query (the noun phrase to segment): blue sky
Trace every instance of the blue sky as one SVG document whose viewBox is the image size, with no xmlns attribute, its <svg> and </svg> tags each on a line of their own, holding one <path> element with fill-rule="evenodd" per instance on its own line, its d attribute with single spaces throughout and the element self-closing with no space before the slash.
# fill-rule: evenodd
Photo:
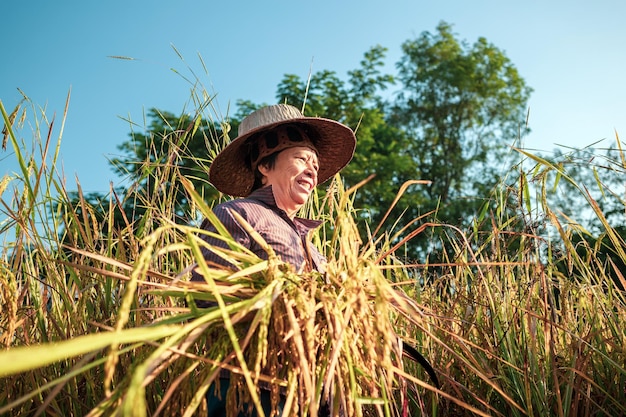
<svg viewBox="0 0 626 417">
<path fill-rule="evenodd" d="M 526 148 L 549 151 L 559 146 L 583 147 L 601 140 L 600 147 L 614 144 L 615 132 L 626 136 L 626 83 L 623 75 L 626 64 L 626 2 L 619 0 L 582 1 L 578 0 L 527 1 L 523 2 L 444 0 L 440 1 L 394 0 L 242 1 L 156 0 L 60 1 L 10 1 L 2 6 L 0 85 L 0 99 L 9 113 L 21 98 L 18 87 L 37 105 L 45 108 L 49 118 L 57 114 L 53 138 L 58 138 L 66 96 L 71 89 L 70 105 L 61 143 L 62 165 L 69 189 L 74 189 L 77 175 L 85 192 L 109 190 L 109 182 L 119 182 L 106 161 L 118 153 L 116 146 L 129 138 L 129 118 L 142 125 L 144 112 L 153 107 L 179 114 L 189 105 L 190 86 L 180 74 L 188 76 L 193 69 L 209 92 L 217 94 L 215 103 L 222 115 L 239 99 L 273 103 L 277 84 L 287 73 L 306 78 L 312 65 L 313 71 L 333 70 L 341 77 L 358 66 L 365 52 L 377 43 L 389 49 L 386 60 L 390 73 L 400 56 L 400 44 L 426 31 L 433 32 L 441 20 L 451 23 L 458 38 L 472 43 L 481 35 L 505 52 L 534 92 L 531 97 L 529 125 L 533 132 L 525 141 Z M 0 176 L 17 170 L 11 149 L 0 152 Z M 132 61 L 109 58 L 110 56 L 133 57 Z M 198 56 L 202 57 L 209 74 L 205 74 Z M 28 143 L 31 139 L 26 130 L 21 137 Z"/>
</svg>

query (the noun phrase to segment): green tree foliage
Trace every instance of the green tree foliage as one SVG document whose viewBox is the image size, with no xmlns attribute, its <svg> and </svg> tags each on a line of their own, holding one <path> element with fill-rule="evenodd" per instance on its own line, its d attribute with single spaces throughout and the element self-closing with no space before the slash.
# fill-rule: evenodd
<svg viewBox="0 0 626 417">
<path fill-rule="evenodd" d="M 626 163 L 624 159 L 624 152 L 618 147 L 600 148 L 588 147 L 581 149 L 577 149 L 566 152 L 556 149 L 549 155 L 541 156 L 553 169 L 539 171 L 535 178 L 536 186 L 543 190 L 553 209 L 565 222 L 573 220 L 581 224 L 594 234 L 601 234 L 608 226 L 615 227 L 623 226 L 624 220 L 623 208 L 624 202 L 623 192 Z M 583 198 L 592 201 L 605 218 L 602 222 L 593 210 L 584 210 L 572 212 L 571 207 L 581 206 Z M 572 219 L 563 218 L 562 213 L 567 213 Z"/>
<path fill-rule="evenodd" d="M 364 233 L 366 227 L 376 227 L 383 219 L 403 184 L 410 180 L 430 180 L 431 186 L 414 185 L 405 190 L 402 198 L 389 216 L 385 227 L 397 227 L 433 211 L 441 221 L 467 225 L 470 218 L 498 180 L 497 163 L 509 145 L 524 132 L 524 114 L 530 90 L 504 53 L 481 37 L 472 47 L 456 39 L 447 23 L 440 23 L 435 34 L 424 32 L 417 39 L 406 41 L 402 46 L 404 54 L 397 64 L 400 89 L 383 96 L 384 91 L 397 86 L 393 76 L 383 72 L 386 47 L 375 46 L 365 53 L 358 68 L 349 72 L 345 79 L 328 70 L 312 73 L 307 80 L 287 73 L 277 87 L 276 101 L 288 103 L 302 109 L 305 115 L 335 119 L 353 128 L 357 135 L 357 147 L 354 159 L 342 173 L 346 184 L 351 186 L 371 177 L 369 183 L 359 189 L 354 204 L 359 209 Z M 150 170 L 176 164 L 182 174 L 191 178 L 208 200 L 219 197 L 207 182 L 207 168 L 211 161 L 210 152 L 218 150 L 228 142 L 220 127 L 198 128 L 197 119 L 153 111 L 149 115 L 151 123 L 146 134 L 135 134 L 119 148 L 125 153 L 115 164 L 118 170 L 139 183 L 139 187 L 152 196 L 167 184 L 152 184 Z M 234 133 L 241 118 L 260 106 L 249 101 L 238 101 L 236 113 L 229 122 Z M 412 257 L 416 257 L 430 243 L 416 240 L 410 250 Z M 176 211 L 182 213 L 187 209 L 187 204 L 182 193 Z M 152 136 L 157 142 L 152 148 L 147 145 Z M 177 192 L 175 185 L 169 192 Z"/>
<path fill-rule="evenodd" d="M 179 181 L 182 175 L 192 182 L 196 190 L 209 201 L 219 199 L 219 193 L 208 182 L 208 168 L 214 156 L 228 141 L 228 131 L 230 125 L 215 123 L 211 120 L 204 120 L 200 113 L 193 116 L 185 114 L 179 116 L 156 109 L 150 109 L 147 115 L 149 123 L 144 132 L 131 132 L 130 139 L 118 145 L 121 155 L 110 162 L 113 170 L 125 180 L 116 191 L 113 200 L 117 208 L 114 220 L 115 225 L 122 228 L 131 223 L 150 221 L 150 205 L 158 205 L 163 212 L 171 212 L 182 224 L 190 220 L 190 205 Z M 75 206 L 80 209 L 86 202 L 91 207 L 96 220 L 99 220 L 99 214 L 110 204 L 111 196 L 100 193 L 92 193 L 85 197 L 85 201 L 82 205 L 75 199 Z M 160 207 L 168 203 L 170 207 Z"/>
<path fill-rule="evenodd" d="M 324 71 L 312 75 L 308 83 L 292 75 L 285 77 L 278 89 L 278 99 L 299 106 L 305 97 L 307 114 L 335 118 L 357 129 L 357 147 L 355 158 L 343 173 L 347 183 L 353 185 L 371 175 L 373 179 L 359 191 L 354 204 L 372 224 L 377 225 L 391 206 L 401 185 L 410 180 L 431 180 L 430 186 L 415 185 L 408 188 L 388 218 L 396 222 L 396 229 L 412 220 L 434 212 L 437 220 L 466 226 L 501 178 L 499 168 L 508 170 L 512 164 L 504 162 L 511 145 L 526 132 L 524 121 L 527 101 L 531 91 L 504 53 L 481 37 L 472 46 L 455 38 L 449 24 L 441 23 L 434 34 L 426 32 L 402 45 L 403 55 L 397 64 L 400 89 L 384 99 L 380 92 L 395 85 L 393 76 L 381 74 L 385 49 L 377 46 L 366 53 L 359 69 L 349 72 L 347 81 L 343 81 L 332 72 Z M 428 236 L 421 236 L 410 245 L 409 256 L 415 257 L 426 248 L 432 249 L 434 243 L 425 241 Z"/>
<path fill-rule="evenodd" d="M 212 122 L 204 123 L 200 114 L 193 117 L 186 115 L 177 116 L 171 113 L 151 109 L 148 114 L 150 122 L 146 133 L 133 132 L 130 140 L 121 144 L 119 148 L 125 157 L 112 160 L 112 165 L 119 175 L 127 175 L 133 184 L 143 190 L 142 194 L 152 196 L 161 193 L 176 194 L 175 213 L 183 216 L 189 206 L 182 188 L 176 185 L 175 175 L 179 173 L 192 181 L 199 193 L 209 199 L 217 199 L 218 193 L 208 182 L 207 169 L 214 155 L 222 147 L 218 139 L 223 137 L 220 126 Z M 155 175 L 155 171 L 172 170 L 171 182 L 163 183 L 164 175 Z M 168 174 L 164 178 L 171 178 Z"/>
<path fill-rule="evenodd" d="M 355 207 L 362 209 L 361 216 L 370 221 L 380 221 L 382 214 L 391 204 L 397 192 L 397 188 L 406 180 L 415 178 L 412 160 L 405 150 L 408 146 L 408 137 L 399 129 L 387 124 L 384 101 L 380 93 L 394 84 L 393 76 L 380 73 L 387 48 L 376 46 L 365 53 L 358 69 L 349 72 L 347 80 L 342 80 L 332 71 L 323 71 L 313 74 L 309 80 L 303 80 L 294 75 L 286 75 L 278 87 L 277 100 L 302 108 L 304 103 L 305 115 L 327 117 L 341 122 L 356 130 L 357 146 L 353 161 L 341 172 L 346 184 L 351 186 L 373 176 L 367 185 L 361 188 L 356 196 Z"/>
<path fill-rule="evenodd" d="M 624 262 L 626 246 L 626 227 L 624 227 L 624 176 L 626 168 L 625 156 L 618 139 L 616 146 L 603 149 L 591 147 L 571 150 L 566 153 L 556 149 L 550 156 L 542 156 L 533 170 L 535 175 L 533 185 L 543 197 L 551 215 L 562 224 L 572 224 L 579 225 L 564 239 L 559 236 L 557 230 L 546 231 L 550 238 L 557 243 L 552 253 L 544 253 L 545 258 L 554 257 L 557 270 L 573 282 L 582 282 L 590 275 L 594 283 L 605 286 L 610 279 L 621 292 L 626 286 L 626 263 Z"/>
<path fill-rule="evenodd" d="M 423 32 L 417 39 L 407 41 L 402 45 L 403 55 L 398 64 L 398 78 L 403 86 L 391 106 L 389 121 L 411 137 L 407 150 L 412 156 L 417 175 L 432 182 L 426 190 L 426 200 L 430 201 L 429 208 L 440 206 L 440 217 L 447 221 L 457 221 L 474 212 L 480 203 L 471 197 L 485 197 L 498 180 L 504 156 L 509 148 L 526 131 L 524 122 L 526 106 L 531 91 L 505 54 L 481 37 L 472 46 L 455 38 L 450 25 L 443 22 L 438 25 L 436 33 Z"/>
</svg>

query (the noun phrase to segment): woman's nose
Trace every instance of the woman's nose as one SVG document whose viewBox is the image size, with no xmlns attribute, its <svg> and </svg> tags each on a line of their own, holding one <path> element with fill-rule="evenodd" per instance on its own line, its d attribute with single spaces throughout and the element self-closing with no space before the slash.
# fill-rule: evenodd
<svg viewBox="0 0 626 417">
<path fill-rule="evenodd" d="M 306 165 L 306 173 L 316 180 L 317 180 L 317 176 L 318 170 L 317 164 L 311 161 L 309 161 Z"/>
</svg>

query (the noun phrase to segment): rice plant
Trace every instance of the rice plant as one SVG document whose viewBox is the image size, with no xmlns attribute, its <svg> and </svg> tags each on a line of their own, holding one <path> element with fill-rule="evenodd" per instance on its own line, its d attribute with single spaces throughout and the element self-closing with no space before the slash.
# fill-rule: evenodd
<svg viewBox="0 0 626 417">
<path fill-rule="evenodd" d="M 626 415 L 625 339 L 623 277 L 612 262 L 600 262 L 597 248 L 573 237 L 585 234 L 582 226 L 551 210 L 548 200 L 549 178 L 568 176 L 562 168 L 530 153 L 524 155 L 536 164 L 527 171 L 512 166 L 511 175 L 520 180 L 496 190 L 469 230 L 416 218 L 402 231 L 370 225 L 368 237 L 359 235 L 353 199 L 361 184 L 346 189 L 339 176 L 307 206 L 308 213 L 325 221 L 314 241 L 329 258 L 328 273 L 295 274 L 277 259 L 268 245 L 269 260 L 260 259 L 235 243 L 213 218 L 220 238 L 229 242 L 229 250 L 211 248 L 237 266 L 237 272 L 211 269 L 201 260 L 202 232 L 191 223 L 178 223 L 173 190 L 184 192 L 191 203 L 190 218 L 212 217 L 211 205 L 177 169 L 177 158 L 195 158 L 183 152 L 187 129 L 172 135 L 171 153 L 156 161 L 139 161 L 154 187 L 150 192 L 119 195 L 112 189 L 109 200 L 96 207 L 79 191 L 73 195 L 55 167 L 63 130 L 54 131 L 57 123 L 27 99 L 9 114 L 0 103 L 7 138 L 21 171 L 2 179 L 2 229 L 0 341 L 0 414 L 17 415 L 109 416 L 206 415 L 204 396 L 223 368 L 231 371 L 232 382 L 228 400 L 233 412 L 245 401 L 263 415 L 257 396 L 261 386 L 271 388 L 274 403 L 284 394 L 288 416 L 316 416 L 322 399 L 347 416 L 448 416 L 452 415 L 563 416 Z M 432 229 L 442 230 L 440 262 L 407 265 L 400 255 L 406 240 Z M 626 260 L 622 238 L 609 226 L 593 198 L 588 199 L 589 208 L 601 221 L 620 258 Z M 121 206 L 129 197 L 146 211 L 138 221 L 126 218 Z M 434 367 L 434 376 L 409 356 L 416 349 Z M 197 266 L 206 282 L 189 282 L 189 271 Z M 19 134 L 31 131 L 31 155 Z M 199 309 L 194 300 L 210 300 L 217 306 Z M 160 191 L 158 184 L 168 184 L 169 192 Z M 543 233 L 549 227 L 556 235 Z"/>
</svg>

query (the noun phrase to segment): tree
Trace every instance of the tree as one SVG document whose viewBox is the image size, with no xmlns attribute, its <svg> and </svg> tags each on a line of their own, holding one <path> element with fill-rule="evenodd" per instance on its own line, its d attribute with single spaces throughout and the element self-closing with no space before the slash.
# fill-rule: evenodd
<svg viewBox="0 0 626 417">
<path fill-rule="evenodd" d="M 624 227 L 624 195 L 625 156 L 618 138 L 615 146 L 604 149 L 589 147 L 574 149 L 564 153 L 557 149 L 550 155 L 536 156 L 537 165 L 531 168 L 534 175 L 533 183 L 542 211 L 547 212 L 562 225 L 565 232 L 553 229 L 551 233 L 545 233 L 548 239 L 555 244 L 544 249 L 544 256 L 548 258 L 553 257 L 556 269 L 571 280 L 581 282 L 589 281 L 595 284 L 600 284 L 607 288 L 610 280 L 619 291 L 624 291 L 626 271 L 626 227 Z"/>
<path fill-rule="evenodd" d="M 499 179 L 494 161 L 499 161 L 507 146 L 526 131 L 523 123 L 527 98 L 531 92 L 503 52 L 481 38 L 471 47 L 455 38 L 448 23 L 440 23 L 435 35 L 425 32 L 421 36 L 402 45 L 404 55 L 397 64 L 401 89 L 387 100 L 380 93 L 394 85 L 394 76 L 382 73 L 386 48 L 377 45 L 365 53 L 359 67 L 349 72 L 346 80 L 327 70 L 311 74 L 309 81 L 287 73 L 278 86 L 276 98 L 302 109 L 305 115 L 326 117 L 337 120 L 356 130 L 357 146 L 354 159 L 342 173 L 347 185 L 353 185 L 373 175 L 373 179 L 359 190 L 354 203 L 368 224 L 361 227 L 377 226 L 391 205 L 399 189 L 408 180 L 431 180 L 430 187 L 414 186 L 408 189 L 389 217 L 398 227 L 433 210 L 442 221 L 466 224 Z M 211 160 L 210 153 L 218 151 L 228 140 L 219 127 L 197 129 L 197 119 L 174 116 L 153 110 L 151 126 L 146 134 L 135 135 L 120 147 L 126 155 L 115 163 L 133 178 L 140 178 L 139 185 L 152 196 L 164 183 L 159 175 L 151 182 L 151 170 L 174 163 L 183 175 L 190 176 L 208 199 L 217 198 L 215 191 L 207 183 L 206 172 Z M 236 116 L 230 121 L 234 132 L 241 117 L 260 106 L 248 101 L 238 101 Z M 413 258 L 424 252 L 425 242 L 415 241 L 410 251 Z M 187 204 L 182 193 L 176 211 L 182 213 Z M 152 137 L 156 141 L 153 147 L 148 146 Z M 133 161 L 144 161 L 139 166 Z"/>
<path fill-rule="evenodd" d="M 531 91 L 504 53 L 481 37 L 471 46 L 456 39 L 449 24 L 441 21 L 435 34 L 424 32 L 416 39 L 407 41 L 401 46 L 404 54 L 397 65 L 402 88 L 391 106 L 389 122 L 411 137 L 406 152 L 413 156 L 415 172 L 420 178 L 432 181 L 424 196 L 430 209 L 440 206 L 438 215 L 442 220 L 457 222 L 467 219 L 481 203 L 480 198 L 486 197 L 499 178 L 498 169 L 508 148 L 527 131 L 524 124 L 526 105 Z"/>
<path fill-rule="evenodd" d="M 189 222 L 189 204 L 186 194 L 179 183 L 181 175 L 192 182 L 196 190 L 209 201 L 217 199 L 220 194 L 208 182 L 208 168 L 214 156 L 228 141 L 224 133 L 224 124 L 218 124 L 210 120 L 204 120 L 199 112 L 194 116 L 183 114 L 179 116 L 152 108 L 148 114 L 149 125 L 144 133 L 134 132 L 130 134 L 130 139 L 117 147 L 122 151 L 122 156 L 111 161 L 111 165 L 116 172 L 126 179 L 126 186 L 119 190 L 119 194 L 124 196 L 123 210 L 131 221 L 143 219 L 149 205 L 159 205 L 164 202 L 173 202 L 173 207 L 159 207 L 164 211 L 171 211 L 175 218 L 179 218 L 181 222 Z M 166 194 L 175 194 L 175 198 L 161 198 Z"/>
<path fill-rule="evenodd" d="M 399 129 L 388 124 L 385 112 L 385 102 L 379 93 L 393 85 L 394 77 L 381 72 L 386 51 L 384 47 L 377 45 L 366 52 L 358 68 L 348 73 L 347 81 L 340 78 L 333 71 L 323 71 L 312 74 L 308 82 L 294 75 L 286 75 L 278 86 L 277 99 L 300 108 L 304 105 L 305 115 L 326 117 L 340 121 L 354 129 L 357 136 L 357 146 L 353 160 L 341 173 L 347 186 L 354 185 L 372 176 L 371 180 L 359 190 L 355 198 L 355 206 L 361 210 L 362 217 L 370 223 L 377 223 L 390 206 L 401 184 L 408 179 L 414 179 L 413 163 L 409 154 L 403 151 L 409 146 L 407 136 Z"/>
<path fill-rule="evenodd" d="M 419 185 L 408 188 L 388 218 L 399 227 L 428 213 L 435 212 L 431 219 L 467 226 L 478 209 L 490 196 L 494 186 L 500 179 L 500 167 L 510 169 L 514 164 L 506 165 L 504 156 L 516 139 L 527 132 L 524 123 L 526 104 L 531 91 L 504 53 L 481 37 L 473 46 L 457 40 L 448 24 L 441 22 L 435 34 L 424 32 L 417 39 L 406 41 L 402 46 L 404 54 L 397 64 L 400 89 L 388 99 L 383 99 L 378 93 L 394 85 L 394 76 L 380 74 L 386 48 L 378 46 L 367 52 L 359 68 L 348 73 L 347 81 L 340 80 L 334 72 L 325 71 L 311 75 L 309 85 L 295 76 L 286 76 L 278 88 L 278 98 L 300 107 L 306 96 L 306 114 L 335 118 L 357 129 L 357 146 L 355 158 L 342 173 L 348 185 L 353 185 L 373 174 L 374 178 L 357 193 L 355 204 L 371 224 L 378 225 L 389 208 L 402 184 L 410 180 L 430 180 L 430 186 Z M 415 258 L 434 246 L 424 234 L 409 244 L 408 256 Z"/>
</svg>

